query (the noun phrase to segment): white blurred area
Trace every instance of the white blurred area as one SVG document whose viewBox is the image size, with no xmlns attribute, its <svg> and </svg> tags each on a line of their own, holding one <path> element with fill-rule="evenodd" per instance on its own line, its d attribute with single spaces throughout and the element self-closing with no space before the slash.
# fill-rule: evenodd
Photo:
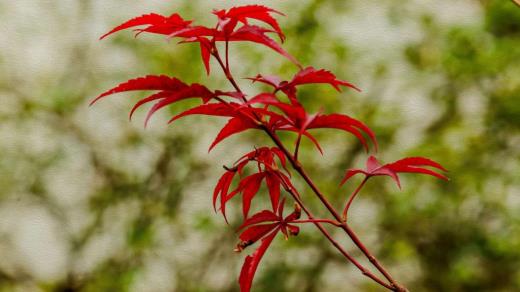
<svg viewBox="0 0 520 292">
<path fill-rule="evenodd" d="M 129 99 L 119 98 L 93 108 L 87 108 L 88 100 L 118 80 L 147 73 L 138 57 L 111 44 L 111 39 L 98 42 L 98 37 L 117 24 L 136 15 L 151 12 L 166 13 L 174 11 L 180 1 L 151 0 L 142 1 L 95 0 L 0 1 L 0 139 L 0 200 L 0 269 L 11 275 L 19 275 L 17 291 L 45 291 L 39 283 L 62 282 L 71 273 L 88 274 L 105 260 L 124 250 L 127 224 L 138 214 L 138 208 L 132 201 L 112 206 L 99 219 L 91 213 L 88 204 L 90 196 L 100 185 L 100 175 L 88 158 L 91 150 L 83 144 L 85 138 L 101 154 L 105 162 L 137 179 L 148 176 L 160 155 L 161 138 L 176 131 L 157 121 L 168 118 L 160 115 L 148 130 L 143 130 L 139 117 L 130 124 L 124 115 L 130 104 Z M 165 221 L 155 226 L 158 239 L 152 251 L 144 256 L 145 261 L 130 289 L 134 291 L 172 291 L 176 286 L 176 275 L 184 268 L 197 264 L 204 253 L 212 250 L 208 243 L 208 233 L 187 232 L 198 214 L 212 212 L 209 195 L 216 179 L 215 173 L 190 186 L 180 208 L 182 213 L 177 226 Z M 324 25 L 330 26 L 332 33 L 346 40 L 360 57 L 355 66 L 360 68 L 381 58 L 403 58 L 398 53 L 403 43 L 420 37 L 416 22 L 404 20 L 391 24 L 385 16 L 386 6 L 397 2 L 357 0 L 350 2 L 348 12 L 342 17 L 328 18 L 325 10 L 321 11 Z M 408 122 L 397 135 L 399 143 L 391 148 L 410 147 L 420 139 L 419 133 L 436 114 L 435 108 L 421 92 L 401 91 L 406 82 L 406 69 L 395 62 L 382 101 L 402 108 Z M 434 10 L 445 23 L 475 23 L 480 21 L 480 10 L 470 1 L 415 1 L 407 1 L 406 9 Z M 43 110 L 57 102 L 46 98 L 62 87 L 72 92 L 77 88 L 87 95 L 73 113 L 71 123 L 56 125 L 57 119 Z M 219 123 L 207 125 L 193 151 L 196 159 L 214 166 L 231 160 L 225 151 L 241 148 L 232 141 L 208 156 L 206 147 Z M 270 4 L 292 17 L 309 0 L 273 1 L 252 1 L 196 1 L 200 10 L 191 12 L 198 15 L 209 12 L 209 6 L 226 7 L 246 3 Z M 320 279 L 327 291 L 339 291 L 336 283 L 347 274 L 354 287 L 366 281 L 354 268 L 343 269 L 329 268 L 335 271 Z M 240 260 L 235 260 L 234 266 L 224 266 L 203 279 L 212 283 L 207 286 L 225 289 L 230 279 L 235 279 Z M 85 246 L 74 251 L 70 240 L 98 221 L 100 227 Z M 121 141 L 133 133 L 145 136 L 146 142 L 138 147 L 121 145 Z M 361 201 L 357 216 L 362 221 L 375 211 Z M 20 117 L 28 103 L 38 105 L 34 115 Z M 417 264 L 412 262 L 404 269 L 406 277 L 413 277 Z M 221 218 L 215 218 L 219 231 L 226 228 Z M 369 244 L 377 245 L 378 239 L 366 234 Z M 479 112 L 478 97 L 472 109 Z M 35 186 L 43 187 L 44 191 L 30 189 Z M 358 81 L 362 86 L 365 81 L 361 75 Z M 35 173 L 35 168 L 42 169 L 45 173 Z M 336 146 L 329 144 L 332 154 Z M 148 37 L 136 41 L 150 41 Z"/>
</svg>

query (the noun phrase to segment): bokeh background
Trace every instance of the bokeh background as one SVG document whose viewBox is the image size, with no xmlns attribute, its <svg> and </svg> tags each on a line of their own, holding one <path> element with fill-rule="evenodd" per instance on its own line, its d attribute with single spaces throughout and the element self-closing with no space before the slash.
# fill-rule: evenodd
<svg viewBox="0 0 520 292">
<path fill-rule="evenodd" d="M 127 113 L 139 94 L 116 95 L 90 109 L 87 101 L 121 81 L 150 73 L 175 75 L 189 82 L 205 82 L 212 88 L 228 86 L 217 71 L 206 77 L 196 47 L 175 45 L 158 36 L 142 36 L 135 41 L 130 31 L 100 42 L 97 37 L 124 20 L 148 12 L 167 14 L 178 11 L 207 25 L 215 20 L 208 12 L 237 3 L 263 3 L 287 13 L 281 22 L 288 36 L 286 48 L 306 65 L 327 68 L 363 89 L 362 93 L 347 91 L 339 94 L 324 86 L 308 86 L 302 90 L 302 100 L 308 109 L 343 112 L 365 121 L 376 131 L 380 144 L 379 158 L 389 162 L 405 156 L 423 155 L 440 162 L 450 170 L 448 183 L 423 176 L 403 175 L 403 191 L 384 178 L 372 180 L 353 206 L 350 223 L 393 275 L 413 291 L 520 291 L 520 8 L 505 0 L 404 0 L 394 1 L 350 0 L 224 1 L 178 0 L 129 1 L 115 0 L 25 0 L 0 2 L 0 240 L 0 291 L 238 291 L 236 280 L 245 254 L 232 253 L 240 210 L 233 207 L 231 228 L 211 208 L 211 193 L 224 163 L 228 165 L 253 146 L 270 145 L 267 138 L 252 134 L 229 139 L 208 155 L 207 148 L 223 120 L 199 117 L 187 118 L 167 127 L 167 118 L 190 104 L 180 104 L 158 114 L 146 130 L 142 128 L 143 110 L 129 123 Z M 311 225 L 289 241 L 278 238 L 260 266 L 255 282 L 255 291 L 383 291 L 341 258 Z M 326 152 L 322 157 L 305 141 L 302 161 L 330 199 L 339 207 L 354 187 L 337 188 L 346 168 L 363 166 L 366 155 L 353 137 L 324 130 L 318 133 Z M 238 77 L 247 77 L 262 73 L 291 77 L 296 68 L 269 50 L 248 44 L 232 47 L 232 66 Z M 295 181 L 316 214 L 325 213 L 300 181 Z M 363 257 L 340 232 L 336 236 L 358 259 Z M 243 80 L 242 85 L 252 91 L 261 89 Z"/>
</svg>

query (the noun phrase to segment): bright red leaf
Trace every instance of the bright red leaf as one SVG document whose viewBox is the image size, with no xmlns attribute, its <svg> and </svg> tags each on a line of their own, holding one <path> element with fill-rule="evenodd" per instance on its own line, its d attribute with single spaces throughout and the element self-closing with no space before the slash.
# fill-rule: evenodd
<svg viewBox="0 0 520 292">
<path fill-rule="evenodd" d="M 233 117 L 235 118 L 230 119 L 226 125 L 222 128 L 215 139 L 210 146 L 209 151 L 210 151 L 219 143 L 223 140 L 233 135 L 244 131 L 250 129 L 258 129 L 259 127 L 257 124 L 247 119 L 238 117 Z"/>
<path fill-rule="evenodd" d="M 365 170 L 359 169 L 352 169 L 347 171 L 345 176 L 341 183 L 343 184 L 354 175 L 361 173 L 368 177 L 385 175 L 391 177 L 397 184 L 400 189 L 401 187 L 398 173 L 418 173 L 430 175 L 444 180 L 448 180 L 447 176 L 424 167 L 436 168 L 443 171 L 447 171 L 446 169 L 436 162 L 426 158 L 420 157 L 415 157 L 405 158 L 389 164 L 381 165 L 374 156 L 370 156 L 367 160 Z"/>
<path fill-rule="evenodd" d="M 341 86 L 345 86 L 360 91 L 356 86 L 348 82 L 338 79 L 334 74 L 327 70 L 321 69 L 316 69 L 312 67 L 308 67 L 297 72 L 291 81 L 282 81 L 278 76 L 264 76 L 260 74 L 253 78 L 247 78 L 255 82 L 259 82 L 267 84 L 273 87 L 277 91 L 283 91 L 290 99 L 292 104 L 298 104 L 296 93 L 297 91 L 297 86 L 308 84 L 328 84 L 335 88 L 337 91 L 341 91 Z"/>
<path fill-rule="evenodd" d="M 142 77 L 130 80 L 121 84 L 116 87 L 109 90 L 99 96 L 91 102 L 91 105 L 95 103 L 99 100 L 109 95 L 123 92 L 143 90 L 160 90 L 159 92 L 142 99 L 136 103 L 130 112 L 130 118 L 139 107 L 147 103 L 154 101 L 156 102 L 149 111 L 145 120 L 145 126 L 153 114 L 160 109 L 164 107 L 172 104 L 181 100 L 192 98 L 200 98 L 205 103 L 217 95 L 204 86 L 199 84 L 194 84 L 188 85 L 176 78 L 161 75 L 161 76 L 151 76 Z"/>
<path fill-rule="evenodd" d="M 220 10 L 214 11 L 214 14 L 218 16 L 222 23 L 225 31 L 229 31 L 233 30 L 238 22 L 248 25 L 248 19 L 253 19 L 258 20 L 267 24 L 271 26 L 276 32 L 279 36 L 282 41 L 284 41 L 285 37 L 276 19 L 271 16 L 271 13 L 275 13 L 280 15 L 284 15 L 284 14 L 271 8 L 265 6 L 259 5 L 245 5 L 247 6 L 233 7 L 228 10 Z"/>
<path fill-rule="evenodd" d="M 291 55 L 284 50 L 281 46 L 272 39 L 265 34 L 273 31 L 266 29 L 257 26 L 249 25 L 245 25 L 235 31 L 229 36 L 228 41 L 248 41 L 258 43 L 266 46 L 270 48 L 285 57 L 298 66 L 301 67 L 300 63 Z"/>
<path fill-rule="evenodd" d="M 100 39 L 102 39 L 116 32 L 130 28 L 141 26 L 148 26 L 140 31 L 153 33 L 164 34 L 168 35 L 176 31 L 187 27 L 191 22 L 185 20 L 179 15 L 175 13 L 168 17 L 153 13 L 137 17 L 127 21 L 113 29 L 109 32 L 103 35 Z"/>
<path fill-rule="evenodd" d="M 278 214 L 268 210 L 261 211 L 244 222 L 240 229 L 245 229 L 240 235 L 241 242 L 237 246 L 236 251 L 241 251 L 248 246 L 253 244 L 261 239 L 261 245 L 254 251 L 252 255 L 246 257 L 240 274 L 239 281 L 241 292 L 249 292 L 251 288 L 255 273 L 262 258 L 272 241 L 280 230 L 286 238 L 290 235 L 296 236 L 299 232 L 299 227 L 290 223 L 300 218 L 300 210 L 297 205 L 294 212 L 284 218 L 283 215 L 283 209 L 284 201 L 282 200 L 278 209 Z"/>
</svg>

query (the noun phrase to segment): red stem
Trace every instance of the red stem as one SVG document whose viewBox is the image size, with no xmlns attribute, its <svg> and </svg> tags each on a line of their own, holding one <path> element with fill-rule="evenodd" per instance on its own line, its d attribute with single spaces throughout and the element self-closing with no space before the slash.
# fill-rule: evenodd
<svg viewBox="0 0 520 292">
<path fill-rule="evenodd" d="M 338 222 L 333 220 L 327 219 L 309 219 L 307 220 L 296 220 L 289 222 L 292 223 L 326 223 L 331 224 L 338 227 L 342 224 Z"/>
<path fill-rule="evenodd" d="M 364 275 L 368 276 L 381 285 L 393 291 L 400 292 L 408 291 L 404 287 L 400 286 L 385 269 L 365 246 L 361 241 L 353 230 L 344 222 L 340 223 L 340 228 L 344 230 L 347 234 L 368 259 L 385 277 L 392 285 L 389 285 L 383 282 L 369 272 L 345 251 L 318 222 L 314 223 L 331 242 L 344 256 L 361 270 Z M 274 132 L 264 125 L 262 125 L 262 129 L 266 132 L 277 146 L 285 155 L 289 160 L 292 166 L 301 176 L 311 188 L 332 215 L 337 221 L 341 222 L 342 218 L 317 187 L 310 177 L 307 174 L 300 163 L 293 157 Z M 247 100 L 244 96 L 242 91 L 234 79 L 229 69 L 225 65 L 219 55 L 216 46 L 214 56 L 224 71 L 227 79 L 237 91 L 242 94 L 242 98 L 246 103 Z M 312 215 L 305 206 L 297 194 L 290 192 L 295 199 L 306 213 L 310 219 L 314 219 Z"/>
<path fill-rule="evenodd" d="M 298 161 L 299 148 L 300 146 L 302 136 L 299 132 L 298 135 L 295 148 L 294 155 L 294 160 Z"/>
<path fill-rule="evenodd" d="M 368 180 L 368 177 L 365 177 L 363 181 L 361 183 L 355 190 L 351 195 L 343 211 L 342 216 L 342 221 L 346 222 L 347 220 L 348 211 L 354 199 Z"/>
<path fill-rule="evenodd" d="M 291 194 L 295 201 L 300 205 L 302 209 L 306 214 L 309 220 L 297 220 L 302 222 L 307 221 L 312 222 L 324 235 L 340 252 L 343 256 L 358 268 L 363 274 L 389 290 L 393 290 L 392 286 L 387 284 L 363 266 L 344 249 L 331 235 L 319 222 L 322 219 L 314 219 L 314 216 L 311 212 L 303 203 L 299 194 L 296 189 L 288 185 L 283 177 L 279 175 L 282 182 L 283 182 L 283 186 L 286 191 Z M 332 220 L 326 220 L 326 223 L 330 223 L 335 225 L 339 223 Z"/>
</svg>

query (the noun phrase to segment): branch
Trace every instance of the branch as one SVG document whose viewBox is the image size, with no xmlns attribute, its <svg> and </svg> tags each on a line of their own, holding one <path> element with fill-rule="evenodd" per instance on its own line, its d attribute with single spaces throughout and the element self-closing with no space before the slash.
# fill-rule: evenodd
<svg viewBox="0 0 520 292">
<path fill-rule="evenodd" d="M 371 278 L 378 283 L 392 291 L 401 292 L 408 291 L 399 285 L 383 267 L 372 254 L 363 244 L 352 229 L 344 222 L 340 224 L 340 228 L 343 229 L 356 245 L 376 268 L 380 271 L 391 284 L 391 285 L 386 284 L 367 270 L 353 258 L 333 239 L 325 228 L 319 222 L 313 222 L 336 248 L 365 275 Z M 307 174 L 301 165 L 291 154 L 283 144 L 275 133 L 263 124 L 262 128 L 289 160 L 292 166 L 302 177 L 337 221 L 341 222 L 342 218 L 324 196 Z M 231 74 L 229 67 L 226 67 L 220 56 L 216 47 L 213 56 L 215 57 L 222 68 L 228 80 L 238 93 L 242 93 L 242 99 L 247 102 L 245 96 Z M 300 205 L 310 219 L 314 218 L 311 212 L 305 206 L 297 193 L 290 191 L 291 195 Z"/>
</svg>

